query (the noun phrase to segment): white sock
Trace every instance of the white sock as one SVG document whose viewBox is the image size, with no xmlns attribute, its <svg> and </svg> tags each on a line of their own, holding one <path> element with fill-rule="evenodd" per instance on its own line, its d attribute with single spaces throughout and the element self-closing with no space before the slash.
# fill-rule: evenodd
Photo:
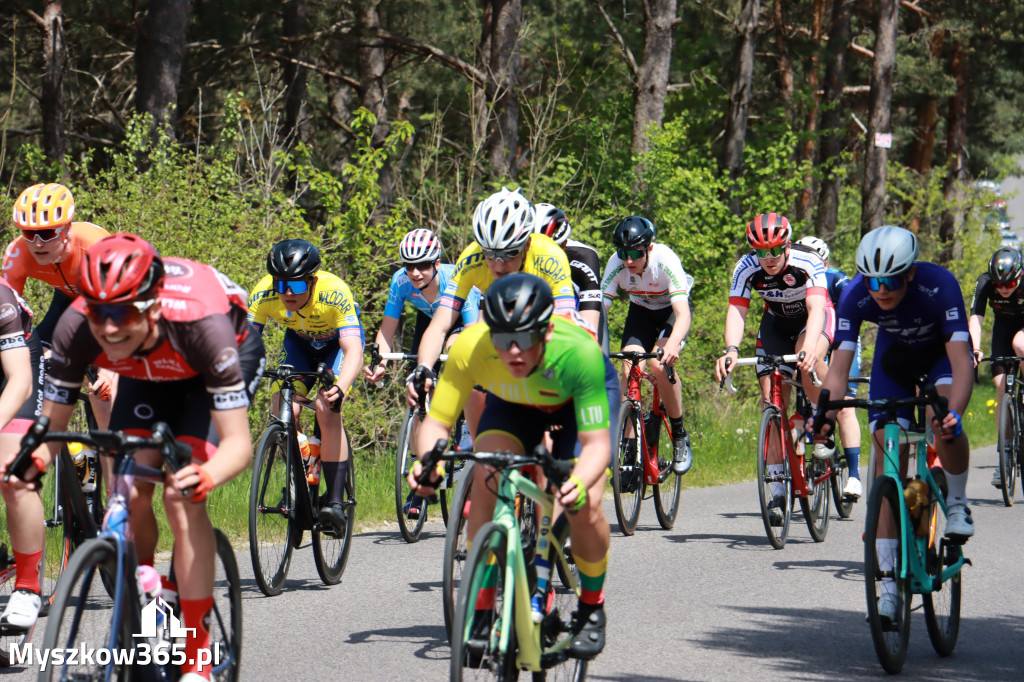
<svg viewBox="0 0 1024 682">
<path fill-rule="evenodd" d="M 966 494 L 966 486 L 968 475 L 966 470 L 960 474 L 952 474 L 945 470 L 945 474 L 948 490 L 946 501 L 947 507 L 957 505 L 968 505 L 968 500 Z"/>
</svg>

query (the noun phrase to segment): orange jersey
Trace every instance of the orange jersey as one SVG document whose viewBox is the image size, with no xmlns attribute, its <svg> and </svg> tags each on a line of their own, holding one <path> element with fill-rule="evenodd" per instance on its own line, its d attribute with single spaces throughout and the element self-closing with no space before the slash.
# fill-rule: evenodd
<svg viewBox="0 0 1024 682">
<path fill-rule="evenodd" d="M 88 222 L 72 222 L 70 228 L 70 239 L 67 256 L 62 262 L 49 265 L 40 265 L 29 251 L 24 238 L 20 236 L 9 244 L 4 254 L 2 266 L 2 275 L 19 294 L 23 294 L 28 277 L 38 279 L 58 289 L 71 298 L 78 296 L 78 281 L 79 265 L 85 251 L 101 239 L 109 235 L 107 230 Z"/>
</svg>

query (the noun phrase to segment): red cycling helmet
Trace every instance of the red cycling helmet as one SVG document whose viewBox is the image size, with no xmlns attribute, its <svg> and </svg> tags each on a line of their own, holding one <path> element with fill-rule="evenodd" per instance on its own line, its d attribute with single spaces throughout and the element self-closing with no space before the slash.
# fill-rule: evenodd
<svg viewBox="0 0 1024 682">
<path fill-rule="evenodd" d="M 154 248 L 149 242 L 134 234 L 122 233 L 108 236 L 94 244 L 84 255 L 79 268 L 79 287 L 82 294 L 88 300 L 106 303 L 121 303 L 154 297 L 164 277 L 164 268 L 161 259 Z"/>
<path fill-rule="evenodd" d="M 752 249 L 769 249 L 783 245 L 790 241 L 792 230 L 787 218 L 779 214 L 771 213 L 757 215 L 748 225 L 746 229 L 746 235 L 748 243 Z"/>
</svg>

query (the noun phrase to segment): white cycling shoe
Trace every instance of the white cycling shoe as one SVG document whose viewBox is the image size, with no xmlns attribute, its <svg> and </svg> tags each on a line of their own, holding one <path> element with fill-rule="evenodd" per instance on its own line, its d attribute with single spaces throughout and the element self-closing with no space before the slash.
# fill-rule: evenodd
<svg viewBox="0 0 1024 682">
<path fill-rule="evenodd" d="M 855 501 L 861 497 L 863 493 L 863 487 L 861 481 L 857 478 L 850 477 L 848 480 L 842 491 L 844 497 Z"/>
<path fill-rule="evenodd" d="M 965 504 L 949 505 L 947 512 L 946 524 L 944 534 L 951 542 L 961 543 L 973 536 L 974 532 L 973 520 L 969 509 Z"/>
<path fill-rule="evenodd" d="M 36 623 L 41 607 L 41 599 L 40 595 L 25 589 L 16 589 L 9 598 L 5 609 L 0 619 L 0 624 L 6 629 L 17 631 L 27 631 Z"/>
</svg>

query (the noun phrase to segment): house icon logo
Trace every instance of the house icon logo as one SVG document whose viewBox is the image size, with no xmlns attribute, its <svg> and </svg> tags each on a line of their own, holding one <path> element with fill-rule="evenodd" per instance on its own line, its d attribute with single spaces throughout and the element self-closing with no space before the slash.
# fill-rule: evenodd
<svg viewBox="0 0 1024 682">
<path fill-rule="evenodd" d="M 133 637 L 155 639 L 161 636 L 161 631 L 165 631 L 168 638 L 184 638 L 195 632 L 195 628 L 182 628 L 180 621 L 174 614 L 172 608 L 160 597 L 158 596 L 141 609 L 141 633 L 133 635 Z"/>
</svg>

